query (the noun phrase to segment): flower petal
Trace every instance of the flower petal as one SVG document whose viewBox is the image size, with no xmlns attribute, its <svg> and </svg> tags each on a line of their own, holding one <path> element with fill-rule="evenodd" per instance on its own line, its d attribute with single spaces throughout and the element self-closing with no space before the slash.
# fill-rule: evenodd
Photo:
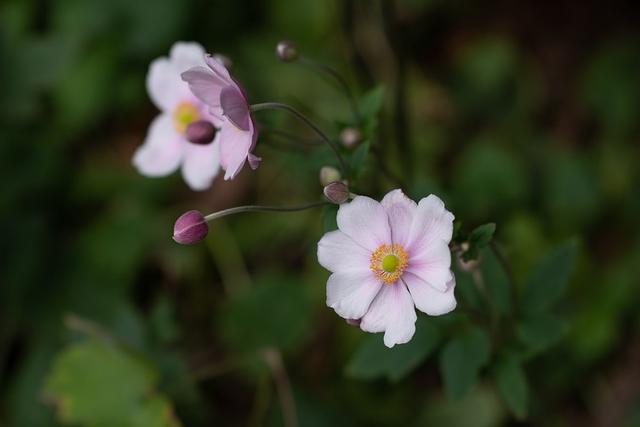
<svg viewBox="0 0 640 427">
<path fill-rule="evenodd" d="M 221 114 L 220 101 L 220 94 L 223 88 L 229 86 L 226 82 L 206 68 L 201 66 L 197 66 L 189 69 L 181 74 L 181 78 L 187 83 L 192 93 L 202 102 L 208 105 L 212 109 L 211 113 L 217 116 Z"/>
<path fill-rule="evenodd" d="M 205 57 L 205 62 L 214 73 L 220 78 L 225 81 L 230 85 L 232 85 L 233 81 L 228 71 L 224 65 L 221 60 L 212 55 L 207 54 Z"/>
<path fill-rule="evenodd" d="M 330 276 L 327 283 L 327 305 L 335 310 L 337 314 L 346 319 L 357 319 L 365 315 L 371 303 L 379 292 L 382 285 L 369 270 L 355 272 L 345 272 L 335 273 Z"/>
<path fill-rule="evenodd" d="M 429 315 L 436 316 L 445 314 L 450 312 L 455 308 L 457 304 L 454 293 L 455 285 L 455 278 L 451 272 L 451 280 L 447 284 L 447 289 L 443 292 L 436 289 L 419 277 L 411 273 L 405 272 L 402 279 L 408 287 L 416 307 L 421 311 Z"/>
<path fill-rule="evenodd" d="M 382 286 L 382 288 L 371 304 L 367 313 L 363 316 L 360 326 L 362 330 L 369 332 L 385 332 L 384 337 L 384 344 L 390 348 L 397 344 L 407 343 L 413 336 L 415 332 L 415 323 L 417 318 L 413 301 L 405 285 L 399 281 L 394 284 L 389 286 Z"/>
<path fill-rule="evenodd" d="M 205 52 L 203 47 L 199 44 L 195 42 L 176 42 L 172 47 L 170 53 L 170 59 L 176 68 L 177 72 L 180 73 L 192 67 L 196 66 L 205 65 Z"/>
<path fill-rule="evenodd" d="M 172 118 L 168 114 L 163 114 L 156 117 L 151 124 L 143 145 L 138 148 L 135 153 L 132 161 L 137 170 L 143 175 L 153 177 L 165 176 L 170 174 L 176 170 L 182 161 L 185 141 L 182 138 L 176 131 L 173 124 Z"/>
<path fill-rule="evenodd" d="M 213 180 L 217 175 L 220 169 L 219 154 L 219 134 L 211 143 L 204 145 L 194 144 L 187 142 L 185 149 L 184 159 L 182 167 L 182 174 L 184 179 L 192 190 L 200 191 L 205 190 L 210 187 Z"/>
<path fill-rule="evenodd" d="M 369 251 L 373 251 L 383 244 L 391 243 L 391 236 L 388 217 L 384 208 L 380 203 L 366 196 L 357 196 L 349 203 L 344 203 L 340 205 L 337 216 L 337 222 L 339 229 L 350 237 L 361 246 Z"/>
<path fill-rule="evenodd" d="M 250 122 L 250 131 L 244 131 L 238 128 L 231 122 L 227 120 L 223 125 L 220 131 L 220 162 L 225 172 L 225 180 L 233 179 L 240 171 L 247 159 L 248 154 L 253 141 L 253 126 Z"/>
<path fill-rule="evenodd" d="M 357 244 L 348 236 L 340 230 L 336 230 L 327 233 L 322 237 L 318 243 L 317 255 L 319 263 L 328 270 L 334 273 L 338 272 L 359 271 L 369 271 L 371 253 Z"/>
<path fill-rule="evenodd" d="M 420 251 L 433 240 L 443 240 L 448 244 L 452 237 L 454 215 L 446 210 L 443 201 L 436 196 L 432 194 L 420 201 L 414 215 L 407 247 L 411 251 Z"/>
<path fill-rule="evenodd" d="M 405 271 L 412 273 L 418 276 L 423 280 L 442 292 L 446 291 L 448 283 L 450 279 L 451 253 L 447 243 L 443 240 L 436 239 L 423 246 L 420 252 L 411 252 L 408 266 Z"/>
<path fill-rule="evenodd" d="M 250 119 L 249 108 L 247 101 L 240 90 L 234 86 L 226 86 L 220 93 L 220 103 L 224 115 L 237 127 L 248 132 Z"/>
<path fill-rule="evenodd" d="M 385 209 L 389 218 L 393 243 L 397 243 L 405 246 L 409 238 L 413 219 L 417 206 L 415 202 L 407 197 L 399 188 L 386 194 L 381 203 Z"/>
</svg>

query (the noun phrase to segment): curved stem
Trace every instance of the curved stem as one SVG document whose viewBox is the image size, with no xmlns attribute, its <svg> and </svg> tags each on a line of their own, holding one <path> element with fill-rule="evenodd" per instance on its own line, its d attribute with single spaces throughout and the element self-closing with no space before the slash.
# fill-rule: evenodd
<svg viewBox="0 0 640 427">
<path fill-rule="evenodd" d="M 357 123 L 360 124 L 362 120 L 357 103 L 345 79 L 333 68 L 327 65 L 310 59 L 303 56 L 301 56 L 298 61 L 302 64 L 314 69 L 319 72 L 326 75 L 335 80 L 339 87 L 341 88 L 349 102 L 352 112 Z"/>
<path fill-rule="evenodd" d="M 344 176 L 348 178 L 349 175 L 347 166 L 338 149 L 335 145 L 322 130 L 303 114 L 296 109 L 286 104 L 275 102 L 268 102 L 264 103 L 254 104 L 250 106 L 251 111 L 258 111 L 270 109 L 280 109 L 289 112 L 303 122 L 317 133 L 323 140 L 334 152 L 340 164 Z"/>
<path fill-rule="evenodd" d="M 240 206 L 227 209 L 212 213 L 204 217 L 207 222 L 209 222 L 222 217 L 238 213 L 249 212 L 295 212 L 331 204 L 328 202 L 316 202 L 303 205 L 291 207 L 267 206 L 250 205 L 244 206 Z"/>
</svg>

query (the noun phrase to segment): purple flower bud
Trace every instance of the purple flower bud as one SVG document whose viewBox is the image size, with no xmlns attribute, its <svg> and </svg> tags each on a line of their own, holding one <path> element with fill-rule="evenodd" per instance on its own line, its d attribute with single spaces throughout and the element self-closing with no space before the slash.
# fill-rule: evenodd
<svg viewBox="0 0 640 427">
<path fill-rule="evenodd" d="M 350 193 L 348 186 L 344 183 L 339 181 L 337 182 L 333 182 L 324 187 L 323 192 L 328 201 L 336 204 L 340 204 L 345 202 L 349 199 Z"/>
<path fill-rule="evenodd" d="M 199 211 L 191 210 L 181 215 L 175 222 L 174 229 L 173 240 L 180 244 L 189 245 L 197 243 L 204 239 L 208 233 L 208 225 L 203 215 Z"/>
<path fill-rule="evenodd" d="M 339 171 L 335 167 L 329 166 L 325 166 L 321 168 L 319 178 L 320 178 L 320 182 L 322 186 L 326 186 L 333 182 L 340 181 L 341 179 L 341 175 Z"/>
<path fill-rule="evenodd" d="M 279 59 L 284 62 L 292 62 L 298 59 L 299 54 L 296 45 L 292 42 L 284 40 L 278 43 L 276 49 L 276 54 Z"/>
<path fill-rule="evenodd" d="M 204 120 L 198 120 L 189 124 L 186 129 L 185 134 L 188 141 L 195 144 L 204 145 L 208 144 L 213 140 L 215 136 L 217 131 L 211 122 Z"/>
<path fill-rule="evenodd" d="M 359 129 L 351 127 L 347 127 L 342 130 L 340 134 L 340 141 L 346 148 L 351 149 L 355 148 L 361 142 L 363 137 L 362 133 Z"/>
</svg>

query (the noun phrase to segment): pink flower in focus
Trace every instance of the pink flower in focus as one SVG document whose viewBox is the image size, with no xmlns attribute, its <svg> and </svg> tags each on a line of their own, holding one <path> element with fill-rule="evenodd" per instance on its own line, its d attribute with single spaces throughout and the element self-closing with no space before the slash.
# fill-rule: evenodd
<svg viewBox="0 0 640 427">
<path fill-rule="evenodd" d="M 191 93 L 188 86 L 179 78 L 182 72 L 196 65 L 204 64 L 204 49 L 197 43 L 176 42 L 173 46 L 168 57 L 158 58 L 151 63 L 146 81 L 148 94 L 161 113 L 151 123 L 147 136 L 142 146 L 138 148 L 133 157 L 133 164 L 140 173 L 146 176 L 157 177 L 169 175 L 181 166 L 184 180 L 194 190 L 204 190 L 208 188 L 219 171 L 219 142 L 220 136 L 215 134 L 215 128 L 209 124 L 209 138 L 197 140 L 195 144 L 189 141 L 188 136 L 189 126 L 194 123 L 206 124 L 215 122 L 215 117 L 210 114 L 207 107 Z"/>
<path fill-rule="evenodd" d="M 247 160 L 252 169 L 256 169 L 261 159 L 252 154 L 257 139 L 258 133 L 250 113 L 250 107 L 243 89 L 236 83 L 220 60 L 207 54 L 205 60 L 208 67 L 196 66 L 182 73 L 182 79 L 188 83 L 192 93 L 209 107 L 209 111 L 216 119 L 216 125 L 220 126 L 220 163 L 225 172 L 224 180 L 233 179 L 240 171 Z"/>
<path fill-rule="evenodd" d="M 450 269 L 451 255 L 448 245 L 452 237 L 454 215 L 445 209 L 443 202 L 436 195 L 429 195 L 417 204 L 404 195 L 401 190 L 397 189 L 388 193 L 381 202 L 362 196 L 357 196 L 351 202 L 340 205 L 337 217 L 338 230 L 326 233 L 318 243 L 318 259 L 320 264 L 332 273 L 327 282 L 327 305 L 335 310 L 337 314 L 347 320 L 360 319 L 360 329 L 369 332 L 384 332 L 384 342 L 387 347 L 408 342 L 414 336 L 416 316 L 414 306 L 426 314 L 435 316 L 450 312 L 457 306 L 454 294 L 455 279 Z"/>
</svg>

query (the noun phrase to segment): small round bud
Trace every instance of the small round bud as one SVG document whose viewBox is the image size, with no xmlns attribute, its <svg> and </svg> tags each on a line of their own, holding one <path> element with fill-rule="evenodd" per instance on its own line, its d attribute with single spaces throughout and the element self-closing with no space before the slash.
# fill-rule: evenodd
<svg viewBox="0 0 640 427">
<path fill-rule="evenodd" d="M 326 186 L 333 182 L 340 181 L 341 177 L 339 170 L 334 167 L 330 166 L 325 166 L 321 168 L 319 178 L 320 178 L 320 182 L 322 186 Z"/>
<path fill-rule="evenodd" d="M 278 42 L 276 49 L 276 55 L 281 61 L 286 62 L 292 62 L 298 59 L 299 54 L 296 45 L 292 42 L 285 40 Z"/>
<path fill-rule="evenodd" d="M 348 127 L 342 130 L 340 134 L 340 140 L 343 145 L 348 149 L 352 149 L 359 145 L 362 140 L 363 136 L 361 131 L 358 128 Z"/>
<path fill-rule="evenodd" d="M 345 202 L 349 199 L 350 193 L 347 185 L 343 182 L 337 181 L 338 182 L 333 182 L 324 187 L 323 192 L 327 200 L 335 204 L 340 204 Z"/>
<path fill-rule="evenodd" d="M 191 210 L 181 215 L 175 222 L 174 229 L 173 240 L 180 244 L 187 245 L 198 243 L 206 237 L 208 233 L 208 225 L 203 215 L 199 211 Z"/>
<path fill-rule="evenodd" d="M 186 129 L 185 134 L 187 140 L 195 144 L 204 145 L 208 144 L 213 141 L 217 132 L 216 128 L 215 128 L 211 122 L 204 120 L 197 120 L 189 124 Z"/>
</svg>

